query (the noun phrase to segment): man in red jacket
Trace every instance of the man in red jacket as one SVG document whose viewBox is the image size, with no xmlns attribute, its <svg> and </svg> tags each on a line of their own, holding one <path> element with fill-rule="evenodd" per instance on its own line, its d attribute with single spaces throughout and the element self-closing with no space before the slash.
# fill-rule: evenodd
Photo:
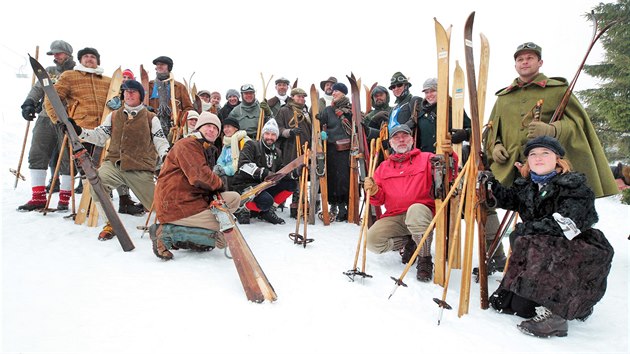
<svg viewBox="0 0 630 354">
<path fill-rule="evenodd" d="M 371 196 L 370 203 L 375 206 L 385 206 L 386 211 L 380 219 L 376 221 L 368 231 L 367 240 L 367 248 L 374 253 L 383 253 L 393 250 L 401 251 L 403 264 L 408 262 L 423 234 L 433 218 L 435 210 L 435 204 L 431 192 L 433 177 L 431 159 L 434 153 L 422 152 L 413 146 L 413 139 L 410 128 L 403 124 L 390 129 L 389 136 L 390 147 L 395 151 L 389 158 L 378 166 L 373 177 L 366 177 L 364 184 L 365 191 Z M 417 269 L 417 279 L 424 282 L 430 281 L 432 277 L 433 266 L 431 254 L 432 233 L 421 247 Z M 447 151 L 451 150 L 449 140 L 441 147 Z"/>
</svg>

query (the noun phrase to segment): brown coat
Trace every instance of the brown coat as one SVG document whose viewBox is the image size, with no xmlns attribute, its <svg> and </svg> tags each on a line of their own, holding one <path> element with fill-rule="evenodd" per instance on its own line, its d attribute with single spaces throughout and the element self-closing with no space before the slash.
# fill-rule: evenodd
<svg viewBox="0 0 630 354">
<path fill-rule="evenodd" d="M 208 208 L 213 194 L 223 187 L 222 179 L 212 172 L 214 163 L 209 163 L 202 142 L 193 135 L 176 142 L 169 152 L 163 165 L 155 191 L 154 203 L 158 220 L 162 223 L 167 223 L 182 219 L 199 213 Z"/>
<path fill-rule="evenodd" d="M 175 81 L 175 97 L 177 108 L 177 116 L 181 119 L 182 115 L 182 111 L 195 110 L 189 94 L 186 88 L 181 82 Z M 156 113 L 159 106 L 159 100 L 156 95 L 156 98 L 152 98 L 153 89 L 155 80 L 151 80 L 149 83 L 149 89 L 146 94 L 150 96 L 149 103 Z M 181 126 L 185 123 L 180 123 L 179 126 Z"/>
<path fill-rule="evenodd" d="M 102 115 L 105 108 L 106 100 L 111 80 L 110 77 L 85 72 L 76 70 L 70 70 L 64 72 L 54 86 L 61 100 L 66 102 L 69 112 L 75 111 L 71 116 L 77 124 L 84 128 L 93 129 L 100 124 Z M 58 118 L 47 96 L 44 103 L 46 111 L 53 123 L 57 122 Z"/>
</svg>

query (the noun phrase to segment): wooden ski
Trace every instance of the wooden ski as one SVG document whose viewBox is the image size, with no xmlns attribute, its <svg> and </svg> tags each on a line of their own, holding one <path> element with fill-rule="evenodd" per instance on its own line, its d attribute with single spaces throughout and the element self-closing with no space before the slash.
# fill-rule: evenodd
<svg viewBox="0 0 630 354">
<path fill-rule="evenodd" d="M 458 61 L 455 61 L 455 68 L 453 74 L 452 101 L 452 111 L 451 124 L 453 129 L 463 129 L 464 103 L 464 73 Z M 461 212 L 458 213 L 458 208 L 461 198 L 451 198 L 450 202 L 449 231 L 449 235 L 461 235 Z M 456 269 L 461 269 L 461 236 L 456 239 L 449 237 L 449 263 L 449 267 Z M 462 148 L 462 144 L 454 144 L 453 149 L 459 159 L 459 165 L 463 164 Z M 455 253 L 450 255 L 451 250 Z M 453 166 L 458 169 L 460 166 Z"/>
<path fill-rule="evenodd" d="M 449 59 L 450 41 L 449 34 L 442 25 L 434 17 L 436 38 L 438 71 L 437 98 L 436 148 L 436 158 L 439 158 L 434 166 L 435 205 L 436 209 L 440 207 L 450 187 L 450 177 L 453 170 L 452 158 L 449 153 L 441 149 L 443 141 L 449 139 Z M 433 280 L 435 284 L 443 285 L 445 280 L 445 269 L 446 259 L 449 211 L 447 211 L 436 221 L 435 242 L 434 275 Z"/>
<path fill-rule="evenodd" d="M 235 221 L 233 216 L 223 201 L 219 201 L 215 200 L 215 204 L 211 210 L 216 216 L 220 224 L 220 232 L 222 232 L 232 256 L 235 265 L 241 282 L 248 300 L 253 302 L 260 303 L 267 301 L 273 302 L 278 299 L 273 287 L 269 281 L 242 234 Z"/>
<path fill-rule="evenodd" d="M 353 117 L 352 118 L 352 128 L 350 158 L 350 181 L 348 211 L 348 222 L 354 223 L 360 226 L 359 200 L 360 196 L 359 186 L 362 182 L 366 174 L 365 157 L 365 148 L 363 143 L 365 134 L 363 126 L 361 124 L 362 117 L 361 110 L 360 87 L 360 80 L 356 79 L 352 72 L 351 75 L 347 77 L 351 86 L 351 96 Z"/>
<path fill-rule="evenodd" d="M 312 135 L 312 139 L 311 146 L 315 153 L 311 155 L 310 184 L 310 200 L 308 220 L 310 224 L 315 224 L 316 206 L 316 202 L 319 193 L 321 197 L 320 203 L 322 212 L 321 213 L 324 225 L 330 225 L 330 217 L 328 207 L 326 169 L 326 162 L 324 150 L 324 143 L 321 138 L 321 129 L 319 120 L 315 117 L 319 109 L 319 94 L 314 84 L 312 84 L 310 89 L 311 105 Z"/>
<path fill-rule="evenodd" d="M 145 93 L 143 104 L 148 107 L 149 105 L 149 101 L 151 94 L 151 92 L 149 92 L 149 78 L 148 73 L 144 68 L 142 64 L 140 66 L 140 71 L 141 83 L 144 89 Z"/>
</svg>

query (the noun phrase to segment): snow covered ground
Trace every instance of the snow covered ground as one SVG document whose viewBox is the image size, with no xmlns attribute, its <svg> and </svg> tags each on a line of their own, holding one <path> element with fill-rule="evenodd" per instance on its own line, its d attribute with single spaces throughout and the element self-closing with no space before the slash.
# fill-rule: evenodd
<svg viewBox="0 0 630 354">
<path fill-rule="evenodd" d="M 502 352 L 628 353 L 628 243 L 630 208 L 614 197 L 597 200 L 597 207 L 600 217 L 597 227 L 604 231 L 616 251 L 606 295 L 586 322 L 571 321 L 567 338 L 539 339 L 521 334 L 515 326 L 523 319 L 479 308 L 479 287 L 472 284 L 470 314 L 457 318 L 461 271 L 453 270 L 447 301 L 455 309 L 444 312 L 441 326 L 437 326 L 438 308 L 431 299 L 442 296 L 441 286 L 416 282 L 413 268 L 405 280 L 409 287 L 400 289 L 388 300 L 394 284 L 390 276 L 398 277 L 404 268 L 395 252 L 379 256 L 368 253 L 367 271 L 374 278 L 354 283 L 341 273 L 352 267 L 359 227 L 340 222 L 326 228 L 320 222 L 308 228 L 308 235 L 316 240 L 305 249 L 293 244 L 287 235 L 296 228 L 286 209 L 281 215 L 289 223 L 277 227 L 257 220 L 240 228 L 278 295 L 278 302 L 259 304 L 247 302 L 233 263 L 220 251 L 205 253 L 175 251 L 174 261 L 164 262 L 153 255 L 148 235 L 142 238 L 135 226 L 144 224 L 144 218 L 123 215 L 122 219 L 137 248 L 125 254 L 116 240 L 101 242 L 95 240 L 100 229 L 75 225 L 60 214 L 19 213 L 15 208 L 30 198 L 30 182 L 20 182 L 16 190 L 8 169 L 17 165 L 24 125 L 17 111 L 13 117 L 2 116 L 3 126 L 14 126 L 15 132 L 1 131 L 2 209 L 2 353 L 56 352 L 61 353 L 180 353 L 203 352 L 230 353 L 314 353 Z M 490 276 L 490 292 L 496 288 L 501 277 Z M 26 162 L 21 170 L 28 174 Z"/>
</svg>

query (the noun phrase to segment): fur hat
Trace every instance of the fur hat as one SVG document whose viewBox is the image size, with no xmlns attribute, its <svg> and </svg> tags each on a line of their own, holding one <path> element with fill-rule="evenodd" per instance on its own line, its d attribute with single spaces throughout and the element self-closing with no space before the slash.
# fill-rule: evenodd
<svg viewBox="0 0 630 354">
<path fill-rule="evenodd" d="M 398 84 L 407 84 L 409 88 L 413 85 L 408 81 L 408 79 L 405 75 L 400 72 L 395 72 L 397 73 L 394 73 L 390 81 L 390 84 L 389 89 L 391 90 Z"/>
<path fill-rule="evenodd" d="M 145 94 L 144 88 L 143 88 L 142 84 L 137 81 L 132 79 L 133 80 L 128 80 L 124 82 L 121 86 L 121 90 L 135 90 L 139 92 L 140 94 L 140 101 L 143 102 Z"/>
<path fill-rule="evenodd" d="M 238 130 L 240 130 L 240 125 L 238 121 L 234 118 L 232 117 L 228 117 L 223 120 L 223 124 L 224 126 L 229 125 L 234 127 Z"/>
<path fill-rule="evenodd" d="M 169 73 L 170 71 L 171 73 L 173 66 L 173 61 L 170 57 L 164 56 L 160 56 L 155 59 L 154 59 L 152 63 L 155 65 L 158 63 L 163 63 L 167 65 Z"/>
<path fill-rule="evenodd" d="M 240 101 L 240 94 L 237 90 L 233 89 L 228 89 L 227 93 L 226 94 L 226 100 L 227 100 L 232 96 L 236 96 Z"/>
<path fill-rule="evenodd" d="M 270 132 L 276 134 L 277 137 L 279 134 L 279 129 L 276 120 L 273 118 L 271 118 L 263 127 L 261 133 L 262 134 L 264 134 L 266 132 Z"/>
<path fill-rule="evenodd" d="M 532 51 L 536 53 L 539 59 L 542 59 L 542 48 L 536 44 L 532 42 L 527 42 L 518 46 L 514 54 L 514 59 L 516 59 L 519 54 L 524 51 Z"/>
<path fill-rule="evenodd" d="M 342 83 L 335 83 L 332 88 L 333 91 L 337 90 L 341 92 L 345 95 L 349 94 L 348 93 L 348 89 L 346 85 Z"/>
<path fill-rule="evenodd" d="M 428 90 L 432 90 L 436 91 L 437 89 L 437 79 L 435 78 L 429 78 L 423 83 L 423 87 L 422 92 L 424 92 Z"/>
<path fill-rule="evenodd" d="M 194 130 L 199 130 L 200 127 L 207 124 L 212 124 L 216 126 L 220 132 L 222 127 L 221 122 L 217 115 L 214 114 L 206 111 L 207 112 L 202 112 L 199 116 L 197 123 L 194 128 Z"/>
<path fill-rule="evenodd" d="M 394 136 L 396 134 L 400 132 L 404 132 L 410 135 L 412 134 L 411 130 L 408 125 L 404 124 L 400 124 L 395 126 L 389 130 L 389 136 L 390 138 Z"/>
<path fill-rule="evenodd" d="M 557 155 L 561 157 L 564 156 L 565 152 L 564 148 L 561 145 L 558 140 L 552 137 L 548 136 L 540 136 L 530 140 L 526 143 L 524 151 L 524 155 L 527 156 L 532 149 L 540 147 L 548 149 L 552 151 Z"/>
<path fill-rule="evenodd" d="M 62 40 L 56 40 L 51 43 L 50 47 L 50 51 L 47 52 L 47 55 L 53 55 L 59 53 L 65 53 L 72 56 L 73 50 L 72 46 L 68 43 Z"/>
<path fill-rule="evenodd" d="M 326 80 L 324 80 L 320 82 L 320 88 L 323 90 L 325 90 L 325 84 L 328 82 L 330 82 L 334 84 L 338 82 L 336 78 L 332 76 L 331 76 Z"/>
<path fill-rule="evenodd" d="M 87 47 L 78 51 L 78 59 L 80 63 L 82 56 L 86 54 L 90 54 L 94 55 L 97 59 L 97 64 L 100 65 L 100 55 L 96 49 L 95 48 Z"/>
<path fill-rule="evenodd" d="M 129 77 L 133 80 L 135 80 L 135 77 L 133 73 L 130 69 L 125 69 L 122 73 L 123 78 L 125 76 Z"/>
</svg>

